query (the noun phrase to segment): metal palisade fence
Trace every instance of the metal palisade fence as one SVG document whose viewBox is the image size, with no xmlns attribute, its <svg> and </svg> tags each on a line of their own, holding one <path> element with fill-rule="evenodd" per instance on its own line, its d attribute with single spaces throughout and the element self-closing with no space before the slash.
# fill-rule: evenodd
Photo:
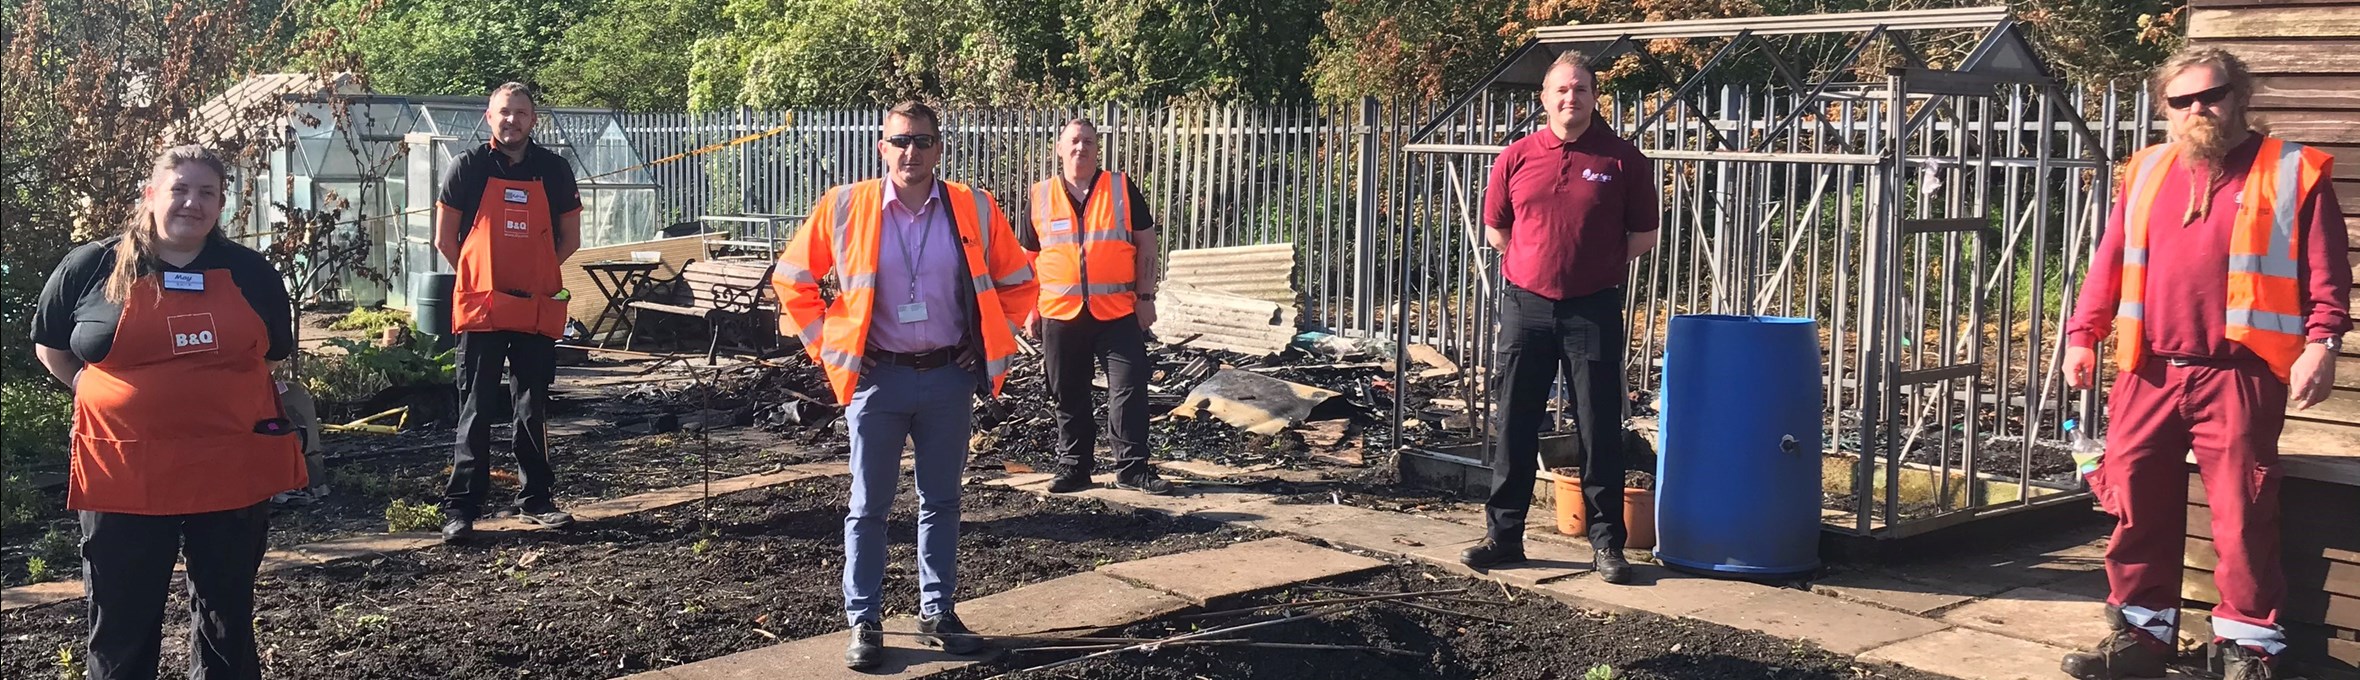
<svg viewBox="0 0 2360 680">
<path fill-rule="evenodd" d="M 2056 443 L 2063 420 L 2086 408 L 2051 378 L 2081 271 L 2104 225 L 2114 163 L 2160 134 L 2146 90 L 2130 83 L 2068 87 L 2052 96 L 2017 86 L 1980 97 L 1894 99 L 1868 82 L 1823 93 L 1806 103 L 1796 93 L 1731 86 L 1675 104 L 1662 93 L 1610 97 L 1601 113 L 1652 158 L 1662 198 L 1662 245 L 1634 263 L 1627 288 L 1632 329 L 1628 369 L 1636 389 L 1652 389 L 1670 316 L 1693 313 L 1766 314 L 1817 318 L 1822 328 L 1831 451 L 1903 451 L 1913 465 L 2022 479 L 2044 478 L 2026 452 Z M 1102 131 L 1105 165 L 1139 180 L 1171 249 L 1295 242 L 1306 324 L 1346 333 L 1434 345 L 1480 378 L 1491 363 L 1493 297 L 1500 286 L 1497 254 L 1480 246 L 1480 208 L 1494 148 L 1535 129 L 1538 104 L 1530 94 L 1481 95 L 1439 121 L 1442 101 L 1092 107 L 1079 109 L 945 111 L 945 175 L 993 191 L 1013 221 L 1024 219 L 1027 186 L 1054 173 L 1053 141 L 1066 119 L 1091 117 Z M 658 158 L 750 135 L 770 135 L 650 169 L 669 219 L 740 213 L 801 215 L 827 187 L 878 175 L 879 108 L 623 115 L 626 133 L 646 158 Z M 1928 514 L 1985 506 L 1980 486 L 1941 490 Z M 1484 404 L 1483 379 L 1460 381 L 1464 403 Z M 1453 153 L 1412 150 L 1413 132 L 1435 125 L 1419 147 L 1459 146 Z"/>
</svg>

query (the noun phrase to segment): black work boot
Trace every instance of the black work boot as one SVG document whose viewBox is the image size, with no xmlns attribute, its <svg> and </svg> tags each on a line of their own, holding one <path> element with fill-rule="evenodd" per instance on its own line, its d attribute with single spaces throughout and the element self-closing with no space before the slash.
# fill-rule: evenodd
<svg viewBox="0 0 2360 680">
<path fill-rule="evenodd" d="M 1114 489 L 1134 491 L 1150 495 L 1160 496 L 1172 494 L 1173 490 L 1172 484 L 1151 471 L 1128 479 L 1118 478 L 1113 485 Z"/>
<path fill-rule="evenodd" d="M 2061 670 L 2071 676 L 2085 680 L 2116 680 L 2126 678 L 2157 678 L 2165 676 L 2167 663 L 2175 657 L 2176 651 L 2171 645 L 2128 623 L 2123 617 L 2119 607 L 2109 606 L 2105 609 L 2111 628 L 2110 634 L 2087 650 L 2068 653 L 2063 659 Z"/>
<path fill-rule="evenodd" d="M 874 621 L 863 620 L 855 624 L 851 631 L 851 640 L 844 654 L 844 662 L 847 668 L 858 670 L 865 670 L 877 666 L 882 660 L 883 652 L 881 623 Z"/>
<path fill-rule="evenodd" d="M 1621 549 L 1601 548 L 1594 552 L 1594 569 L 1605 582 L 1618 585 L 1625 585 L 1631 583 L 1634 577 L 1634 571 Z"/>
<path fill-rule="evenodd" d="M 1046 489 L 1051 493 L 1072 493 L 1086 490 L 1092 487 L 1091 476 L 1088 472 L 1075 472 L 1070 471 L 1058 473 L 1053 479 Z"/>
<path fill-rule="evenodd" d="M 922 617 L 919 623 L 919 632 L 924 636 L 920 638 L 922 643 L 941 648 L 945 653 L 957 655 L 968 655 L 983 651 L 983 642 L 959 620 L 955 613 L 943 613 L 933 616 Z"/>
<path fill-rule="evenodd" d="M 2216 640 L 2210 647 L 2211 663 L 2221 672 L 2223 680 L 2277 680 L 2280 676 L 2276 670 L 2276 658 L 2232 641 Z"/>
<path fill-rule="evenodd" d="M 462 516 L 447 516 L 446 521 L 441 528 L 441 537 L 443 542 L 447 544 L 461 544 L 472 540 L 475 535 L 473 520 Z"/>
<path fill-rule="evenodd" d="M 1466 566 L 1477 569 L 1489 568 L 1498 565 L 1525 561 L 1526 557 L 1521 542 L 1510 543 L 1487 538 L 1482 542 L 1464 551 L 1460 560 Z"/>
</svg>

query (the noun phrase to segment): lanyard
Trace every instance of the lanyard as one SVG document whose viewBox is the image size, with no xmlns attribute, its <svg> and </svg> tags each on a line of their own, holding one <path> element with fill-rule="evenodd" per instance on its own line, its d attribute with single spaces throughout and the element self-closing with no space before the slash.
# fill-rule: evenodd
<svg viewBox="0 0 2360 680">
<path fill-rule="evenodd" d="M 918 285 L 919 275 L 918 265 L 923 260 L 928 244 L 926 234 L 935 206 L 934 198 L 930 195 L 923 207 L 915 213 L 911 224 L 915 229 L 918 242 L 915 255 L 911 254 L 910 235 L 906 229 L 899 240 L 899 246 L 908 276 L 909 301 L 914 303 L 919 301 Z"/>
</svg>

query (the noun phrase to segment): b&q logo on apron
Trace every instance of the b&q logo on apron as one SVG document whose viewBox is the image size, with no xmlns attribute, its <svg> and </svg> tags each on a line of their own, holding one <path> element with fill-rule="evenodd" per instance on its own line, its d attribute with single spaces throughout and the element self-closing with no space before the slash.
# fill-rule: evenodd
<svg viewBox="0 0 2360 680">
<path fill-rule="evenodd" d="M 219 349 L 216 327 L 212 313 L 198 313 L 166 317 L 167 325 L 175 355 L 214 351 Z"/>
</svg>

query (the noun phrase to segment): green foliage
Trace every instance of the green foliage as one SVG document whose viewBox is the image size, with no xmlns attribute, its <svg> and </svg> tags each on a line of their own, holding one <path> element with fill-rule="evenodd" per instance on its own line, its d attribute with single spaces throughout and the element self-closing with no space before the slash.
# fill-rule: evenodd
<svg viewBox="0 0 2360 680">
<path fill-rule="evenodd" d="M 1264 101 L 1304 98 L 1311 92 L 1303 76 L 1312 62 L 1310 37 L 1319 34 L 1325 1 L 1315 0 L 1078 0 L 1073 22 L 1066 27 L 1074 49 L 1066 59 L 1075 68 L 1079 93 L 1088 101 L 1128 101 L 1185 98 Z"/>
<path fill-rule="evenodd" d="M 454 379 L 456 349 L 436 353 L 424 349 L 432 346 L 432 338 L 412 330 L 410 341 L 395 347 L 380 347 L 374 340 L 330 339 L 326 343 L 342 353 L 303 351 L 300 360 L 303 367 L 300 379 L 317 400 L 325 404 L 355 404 L 366 400 L 386 388 L 413 385 L 448 384 Z"/>
<path fill-rule="evenodd" d="M 41 516 L 45 497 L 30 484 L 31 475 L 38 470 L 62 468 L 67 460 L 71 422 L 71 396 L 51 386 L 51 381 L 44 373 L 36 378 L 14 380 L 0 385 L 0 530 L 14 532 Z"/>
<path fill-rule="evenodd" d="M 1616 670 L 1611 665 L 1603 664 L 1597 664 L 1588 669 L 1584 675 L 1584 680 L 1617 680 L 1620 676 Z"/>
<path fill-rule="evenodd" d="M 574 0 L 511 0 L 504 2 L 474 2 L 467 0 L 330 0 L 315 30 L 331 32 L 346 39 L 360 55 L 373 90 L 400 94 L 481 96 L 504 81 L 530 81 L 550 60 L 551 49 L 590 9 L 610 2 L 585 3 Z M 651 44 L 608 45 L 617 51 L 660 51 L 678 49 L 675 45 Z"/>
<path fill-rule="evenodd" d="M 380 307 L 357 308 L 330 324 L 329 328 L 342 331 L 365 331 L 373 333 L 381 332 L 384 328 L 409 327 L 411 323 L 410 315 L 400 310 Z"/>
<path fill-rule="evenodd" d="M 722 12 L 727 0 L 611 0 L 571 26 L 547 52 L 547 61 L 535 74 L 547 99 L 555 104 L 604 107 L 643 111 L 684 109 L 689 101 L 688 75 L 695 52 L 687 46 L 721 34 L 729 25 Z"/>
<path fill-rule="evenodd" d="M 39 583 L 54 580 L 60 575 L 55 571 L 58 565 L 74 565 L 80 562 L 80 536 L 78 527 L 70 523 L 60 523 L 50 527 L 32 547 L 26 561 L 27 583 Z"/>
<path fill-rule="evenodd" d="M 55 663 L 57 671 L 57 677 L 61 680 L 82 680 L 87 673 L 84 663 L 74 655 L 73 647 L 61 646 L 58 650 Z"/>
<path fill-rule="evenodd" d="M 437 530 L 444 519 L 440 508 L 431 502 L 411 503 L 403 499 L 395 499 L 387 507 L 385 511 L 388 533 L 405 533 Z"/>
</svg>

